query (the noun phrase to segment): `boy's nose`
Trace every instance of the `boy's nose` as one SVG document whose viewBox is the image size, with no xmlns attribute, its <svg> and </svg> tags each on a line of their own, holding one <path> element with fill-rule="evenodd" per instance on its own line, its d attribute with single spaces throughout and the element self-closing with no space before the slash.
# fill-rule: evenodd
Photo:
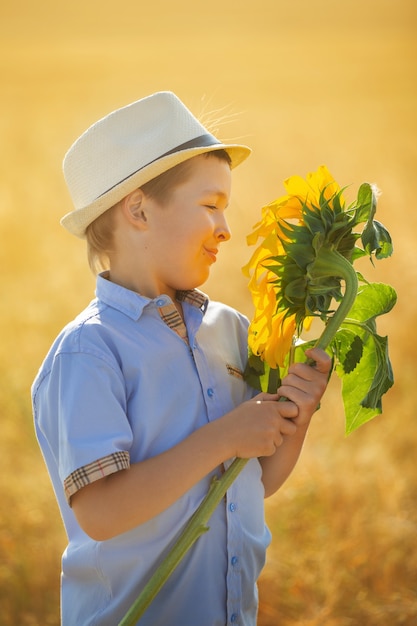
<svg viewBox="0 0 417 626">
<path fill-rule="evenodd" d="M 216 228 L 216 236 L 219 241 L 228 241 L 231 237 L 231 232 L 227 222 L 223 215 L 219 220 L 219 221 Z"/>
</svg>

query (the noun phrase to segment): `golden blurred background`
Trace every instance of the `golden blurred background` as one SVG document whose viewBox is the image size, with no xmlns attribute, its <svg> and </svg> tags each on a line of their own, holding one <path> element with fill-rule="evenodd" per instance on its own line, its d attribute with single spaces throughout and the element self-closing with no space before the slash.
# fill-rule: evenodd
<svg viewBox="0 0 417 626">
<path fill-rule="evenodd" d="M 416 267 L 414 238 L 417 225 L 413 188 L 416 177 L 417 87 L 417 6 L 413 0 L 271 0 L 151 1 L 74 0 L 70 2 L 17 0 L 0 5 L 0 207 L 2 292 L 0 310 L 1 339 L 0 346 L 0 625 L 5 626 L 59 625 L 59 562 L 65 538 L 48 478 L 33 433 L 29 389 L 39 365 L 57 332 L 93 297 L 94 280 L 87 267 L 83 242 L 71 238 L 59 224 L 59 218 L 71 208 L 60 167 L 66 149 L 89 125 L 108 112 L 158 90 L 172 90 L 198 115 L 218 119 L 218 135 L 250 144 L 254 154 L 234 175 L 233 202 L 228 214 L 233 236 L 204 288 L 214 299 L 221 299 L 251 316 L 250 298 L 240 269 L 250 254 L 244 239 L 259 217 L 261 206 L 283 194 L 282 180 L 294 174 L 304 175 L 325 163 L 352 200 L 363 180 L 376 183 L 382 191 L 377 216 L 391 231 L 395 250 L 393 258 L 366 267 L 367 279 L 392 283 L 399 295 L 398 305 L 380 324 L 381 335 L 388 333 L 396 383 L 384 400 L 384 414 L 345 439 L 339 382 L 335 379 L 315 419 L 302 458 L 286 486 L 267 503 L 267 515 L 274 537 L 260 585 L 260 626 L 352 626 L 409 625 L 417 623 L 417 563 L 416 380 L 415 337 Z"/>
</svg>

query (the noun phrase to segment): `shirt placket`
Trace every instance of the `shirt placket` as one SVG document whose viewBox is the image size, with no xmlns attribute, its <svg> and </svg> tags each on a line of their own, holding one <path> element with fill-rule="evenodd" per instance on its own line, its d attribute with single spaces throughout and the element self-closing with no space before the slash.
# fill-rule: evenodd
<svg viewBox="0 0 417 626">
<path fill-rule="evenodd" d="M 242 587 L 241 582 L 242 550 L 243 549 L 239 507 L 239 502 L 238 491 L 234 483 L 229 489 L 226 495 L 226 509 L 227 521 L 228 543 L 227 593 L 227 625 L 233 625 L 241 624 Z"/>
<path fill-rule="evenodd" d="M 243 560 L 242 550 L 243 546 L 241 525 L 240 520 L 238 490 L 233 484 L 227 492 L 225 500 L 227 523 L 227 549 L 228 561 L 226 578 L 227 596 L 227 625 L 231 626 L 241 624 L 242 596 L 241 568 Z M 155 301 L 161 318 L 189 347 L 197 369 L 204 394 L 208 420 L 215 419 L 219 416 L 219 407 L 217 406 L 216 387 L 210 376 L 210 371 L 203 354 L 199 350 L 198 342 L 195 338 L 195 329 L 191 331 L 191 336 L 189 340 L 186 326 L 176 307 L 168 297 L 161 297 Z M 195 306 L 200 303 L 192 302 Z"/>
</svg>

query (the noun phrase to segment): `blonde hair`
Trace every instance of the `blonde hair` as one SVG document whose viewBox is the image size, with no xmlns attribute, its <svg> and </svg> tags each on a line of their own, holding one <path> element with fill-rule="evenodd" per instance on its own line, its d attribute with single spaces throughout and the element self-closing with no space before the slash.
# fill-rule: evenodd
<svg viewBox="0 0 417 626">
<path fill-rule="evenodd" d="M 114 227 L 115 213 L 122 201 L 121 199 L 117 204 L 110 208 L 93 221 L 86 229 L 87 252 L 88 262 L 91 270 L 95 275 L 110 268 L 110 255 L 113 250 L 114 242 Z M 188 179 L 192 165 L 193 157 L 177 165 L 163 173 L 141 186 L 142 191 L 146 196 L 154 198 L 158 203 L 163 204 L 167 201 L 169 195 L 174 188 Z M 204 153 L 203 156 L 208 157 L 212 156 L 225 161 L 230 165 L 231 161 L 230 157 L 225 150 L 222 149 L 211 152 Z"/>
<path fill-rule="evenodd" d="M 88 262 L 91 270 L 95 275 L 110 268 L 110 260 L 109 255 L 112 251 L 113 247 L 114 219 L 114 215 L 120 203 L 120 202 L 107 210 L 86 227 L 87 254 Z"/>
</svg>

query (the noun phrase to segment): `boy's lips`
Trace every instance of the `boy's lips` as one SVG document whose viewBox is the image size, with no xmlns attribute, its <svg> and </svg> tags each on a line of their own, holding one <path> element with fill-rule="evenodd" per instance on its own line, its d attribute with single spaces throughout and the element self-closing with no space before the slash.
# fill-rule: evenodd
<svg viewBox="0 0 417 626">
<path fill-rule="evenodd" d="M 216 262 L 217 258 L 218 249 L 216 248 L 211 249 L 209 248 L 204 247 L 204 250 L 212 262 Z"/>
</svg>

